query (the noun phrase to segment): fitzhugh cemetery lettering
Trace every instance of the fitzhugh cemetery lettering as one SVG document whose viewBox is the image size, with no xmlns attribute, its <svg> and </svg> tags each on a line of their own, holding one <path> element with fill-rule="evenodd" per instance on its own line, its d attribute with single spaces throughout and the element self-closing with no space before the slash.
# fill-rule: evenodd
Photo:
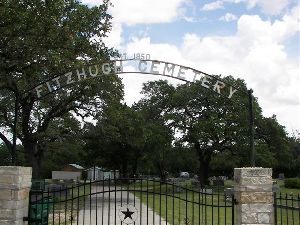
<svg viewBox="0 0 300 225">
<path fill-rule="evenodd" d="M 191 68 L 172 63 L 153 60 L 114 60 L 112 61 L 83 67 L 56 77 L 40 84 L 34 88 L 36 92 L 37 97 L 40 98 L 50 93 L 58 90 L 64 87 L 83 80 L 99 76 L 115 74 L 137 73 L 148 74 L 170 77 L 187 82 L 194 82 L 199 81 L 202 87 L 209 89 L 219 94 L 222 94 L 231 99 L 238 90 L 220 80 L 220 79 L 216 77 Z M 129 66 L 124 65 L 124 62 L 128 62 Z"/>
</svg>

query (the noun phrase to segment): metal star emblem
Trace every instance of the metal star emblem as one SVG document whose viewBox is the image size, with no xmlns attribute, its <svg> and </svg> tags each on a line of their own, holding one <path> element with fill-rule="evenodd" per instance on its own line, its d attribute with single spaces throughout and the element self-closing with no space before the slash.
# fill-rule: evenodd
<svg viewBox="0 0 300 225">
<path fill-rule="evenodd" d="M 125 215 L 124 220 L 127 218 L 130 218 L 132 221 L 132 214 L 134 214 L 134 212 L 129 211 L 128 207 L 127 210 L 128 211 L 120 211 Z"/>
<path fill-rule="evenodd" d="M 129 204 L 125 204 L 119 208 L 119 217 L 121 221 L 125 224 L 132 224 L 136 221 L 138 216 L 138 212 L 136 208 L 133 206 Z"/>
</svg>

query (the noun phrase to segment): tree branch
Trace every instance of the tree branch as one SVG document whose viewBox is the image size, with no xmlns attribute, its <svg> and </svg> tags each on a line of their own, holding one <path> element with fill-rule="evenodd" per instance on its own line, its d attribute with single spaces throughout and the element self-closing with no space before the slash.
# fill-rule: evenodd
<svg viewBox="0 0 300 225">
<path fill-rule="evenodd" d="M 0 133 L 0 137 L 5 144 L 9 150 L 12 155 L 12 144 L 1 131 Z"/>
<path fill-rule="evenodd" d="M 73 109 L 76 108 L 75 104 L 74 104 L 70 106 L 71 103 L 77 99 L 77 96 L 73 96 L 71 97 L 65 101 L 63 101 L 58 104 L 51 109 L 45 118 L 43 122 L 38 128 L 36 132 L 36 133 L 40 133 L 45 131 L 47 128 L 52 119 L 59 117 Z"/>
</svg>

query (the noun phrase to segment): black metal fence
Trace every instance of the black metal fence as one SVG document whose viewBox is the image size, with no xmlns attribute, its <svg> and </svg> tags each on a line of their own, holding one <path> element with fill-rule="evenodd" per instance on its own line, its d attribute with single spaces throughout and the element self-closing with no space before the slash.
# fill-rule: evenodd
<svg viewBox="0 0 300 225">
<path fill-rule="evenodd" d="M 275 191 L 274 196 L 274 209 L 275 225 L 300 225 L 300 195 L 286 194 L 279 193 L 278 195 Z"/>
<path fill-rule="evenodd" d="M 28 220 L 30 225 L 43 225 L 47 224 L 58 225 L 62 224 L 93 225 L 127 224 L 142 225 L 165 225 L 234 225 L 234 209 L 233 196 L 226 195 L 223 188 L 194 189 L 191 184 L 182 185 L 155 180 L 141 179 L 109 179 L 105 180 L 85 182 L 75 185 L 44 190 L 31 190 L 30 195 L 29 211 Z"/>
</svg>

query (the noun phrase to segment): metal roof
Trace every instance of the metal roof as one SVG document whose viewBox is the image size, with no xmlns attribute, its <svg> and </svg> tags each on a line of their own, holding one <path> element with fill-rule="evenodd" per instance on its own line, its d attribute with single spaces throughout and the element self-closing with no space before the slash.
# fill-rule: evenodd
<svg viewBox="0 0 300 225">
<path fill-rule="evenodd" d="M 69 165 L 76 168 L 77 169 L 85 169 L 83 167 L 77 164 L 67 164 Z"/>
</svg>

